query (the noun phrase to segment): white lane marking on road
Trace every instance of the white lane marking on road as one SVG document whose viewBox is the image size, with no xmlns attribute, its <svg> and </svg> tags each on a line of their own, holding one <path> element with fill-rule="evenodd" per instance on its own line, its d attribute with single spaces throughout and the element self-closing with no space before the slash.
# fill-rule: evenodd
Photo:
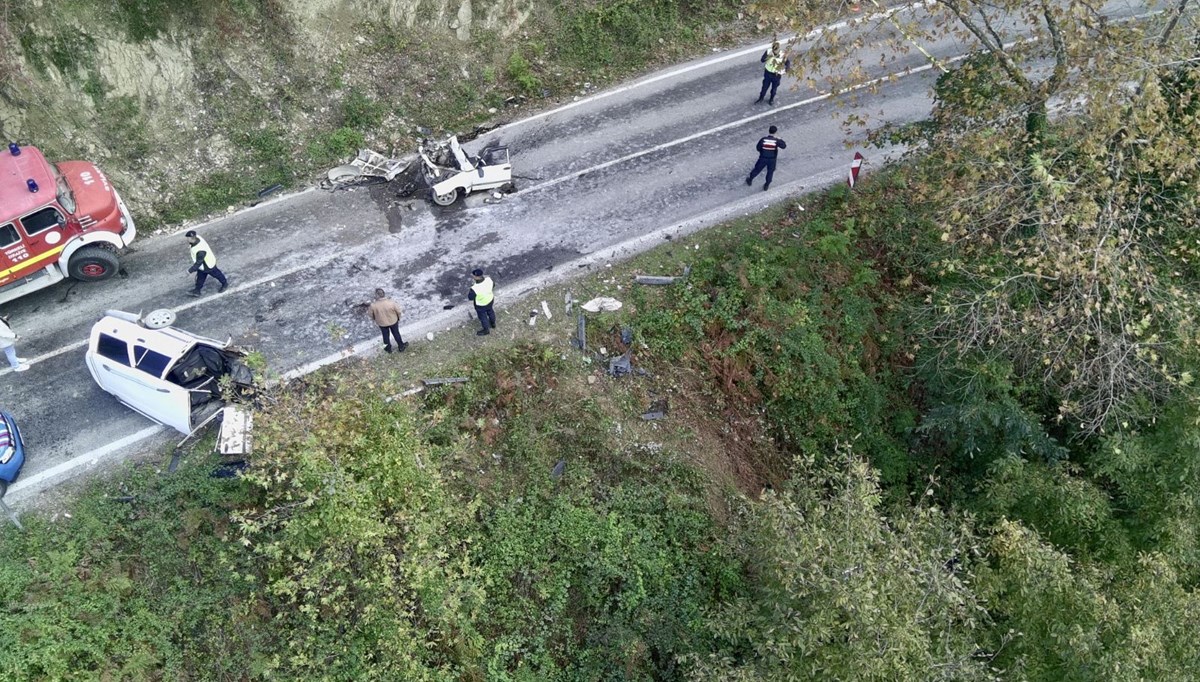
<svg viewBox="0 0 1200 682">
<path fill-rule="evenodd" d="M 169 309 L 176 313 L 188 310 L 218 300 L 222 297 L 238 293 L 305 270 L 324 265 L 337 259 L 344 254 L 336 254 L 326 259 L 307 262 L 282 271 L 275 272 L 270 275 L 231 287 L 221 294 L 198 298 L 189 302 Z M 88 340 L 84 340 L 63 346 L 59 348 L 29 359 L 27 364 L 32 365 L 87 346 Z"/>
<path fill-rule="evenodd" d="M 148 427 L 98 448 L 37 473 L 20 479 L 10 487 L 7 495 L 18 494 L 28 488 L 33 488 L 44 482 L 49 481 L 60 475 L 79 467 L 94 462 L 98 462 L 105 457 L 137 443 L 165 430 L 165 427 L 156 424 Z"/>
<path fill-rule="evenodd" d="M 603 99 L 704 68 L 761 51 L 770 47 L 772 43 L 768 42 L 717 56 L 683 67 L 593 95 L 511 123 L 505 124 L 486 133 L 490 135 Z M 936 4 L 936 0 L 922 0 L 850 20 L 838 22 L 811 30 L 801 36 L 789 36 L 780 38 L 780 42 L 794 38 L 798 41 L 809 40 L 826 32 L 846 28 L 852 22 L 868 21 L 881 18 L 886 19 L 898 13 L 929 6 Z"/>
<path fill-rule="evenodd" d="M 836 93 L 825 93 L 789 105 L 773 108 L 765 112 L 731 122 L 661 144 L 535 185 L 521 191 L 524 194 L 546 189 L 582 176 L 695 140 L 743 125 L 750 122 L 778 115 L 780 112 L 817 103 L 832 98 Z M 930 64 L 925 64 L 897 74 L 891 74 L 858 84 L 836 94 L 841 95 L 859 90 L 870 88 L 880 84 L 931 70 L 934 66 Z"/>
</svg>

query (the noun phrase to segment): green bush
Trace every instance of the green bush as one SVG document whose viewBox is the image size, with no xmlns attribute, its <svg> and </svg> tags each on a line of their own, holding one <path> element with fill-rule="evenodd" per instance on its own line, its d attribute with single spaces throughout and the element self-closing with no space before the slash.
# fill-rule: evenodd
<svg viewBox="0 0 1200 682">
<path fill-rule="evenodd" d="M 531 66 L 519 50 L 513 52 L 508 61 L 507 70 L 509 78 L 517 84 L 525 93 L 534 94 L 541 91 L 541 82 L 532 71 Z"/>
</svg>

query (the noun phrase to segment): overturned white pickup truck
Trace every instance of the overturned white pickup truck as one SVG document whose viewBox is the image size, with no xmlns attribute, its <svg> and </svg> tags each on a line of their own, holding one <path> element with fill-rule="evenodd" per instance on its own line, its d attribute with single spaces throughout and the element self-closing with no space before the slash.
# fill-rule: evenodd
<svg viewBox="0 0 1200 682">
<path fill-rule="evenodd" d="M 93 326 L 85 356 L 87 366 L 97 384 L 124 404 L 152 420 L 188 435 L 204 424 L 223 407 L 228 396 L 223 391 L 244 392 L 253 391 L 253 373 L 241 360 L 247 354 L 229 344 L 171 327 L 175 314 L 165 310 L 142 316 L 120 311 L 109 311 Z"/>
</svg>

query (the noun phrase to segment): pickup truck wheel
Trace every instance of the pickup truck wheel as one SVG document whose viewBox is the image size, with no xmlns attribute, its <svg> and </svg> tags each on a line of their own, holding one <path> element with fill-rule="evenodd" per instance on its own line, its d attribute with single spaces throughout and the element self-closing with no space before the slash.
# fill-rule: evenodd
<svg viewBox="0 0 1200 682">
<path fill-rule="evenodd" d="M 116 254 L 109 249 L 99 246 L 88 246 L 80 249 L 73 254 L 68 264 L 68 275 L 74 279 L 86 282 L 94 282 L 108 279 L 117 274 L 119 267 L 119 260 Z"/>
<path fill-rule="evenodd" d="M 455 189 L 445 194 L 439 195 L 435 193 L 431 193 L 433 202 L 438 205 L 444 207 L 452 205 L 457 200 L 459 195 L 459 189 Z"/>
</svg>

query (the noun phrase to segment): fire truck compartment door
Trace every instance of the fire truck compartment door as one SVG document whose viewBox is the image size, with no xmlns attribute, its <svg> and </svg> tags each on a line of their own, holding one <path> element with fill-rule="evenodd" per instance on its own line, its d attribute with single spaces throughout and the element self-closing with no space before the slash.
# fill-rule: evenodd
<svg viewBox="0 0 1200 682">
<path fill-rule="evenodd" d="M 17 271 L 25 269 L 20 265 L 30 257 L 30 251 L 15 223 L 11 222 L 0 223 L 0 285 L 7 284 L 17 278 Z"/>
</svg>

